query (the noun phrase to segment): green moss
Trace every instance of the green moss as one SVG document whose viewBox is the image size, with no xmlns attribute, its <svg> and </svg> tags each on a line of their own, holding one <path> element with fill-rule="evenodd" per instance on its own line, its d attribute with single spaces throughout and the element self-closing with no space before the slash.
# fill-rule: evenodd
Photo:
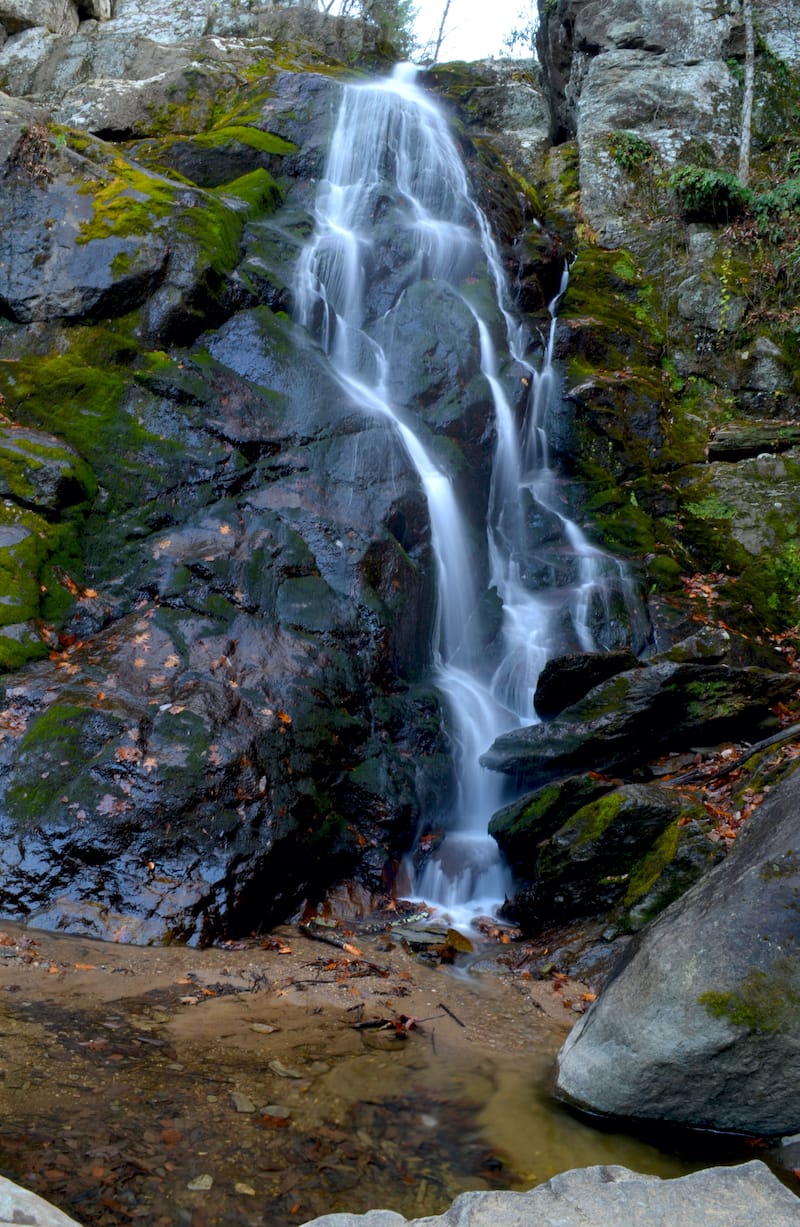
<svg viewBox="0 0 800 1227">
<path fill-rule="evenodd" d="M 698 996 L 698 1001 L 712 1017 L 725 1020 L 734 1026 L 762 1034 L 797 1033 L 797 1021 L 800 1016 L 800 982 L 795 964 L 788 959 L 781 959 L 769 974 L 761 969 L 753 968 L 743 979 L 737 988 L 731 991 L 708 991 Z"/>
<path fill-rule="evenodd" d="M 77 242 L 83 245 L 97 239 L 150 235 L 154 230 L 165 229 L 172 239 L 177 232 L 200 244 L 202 258 L 217 272 L 230 270 L 237 262 L 243 221 L 236 212 L 227 207 L 212 193 L 194 189 L 202 198 L 202 206 L 187 206 L 181 202 L 182 184 L 150 174 L 128 162 L 119 153 L 115 158 L 108 178 L 92 180 L 81 189 L 92 197 L 92 219 L 82 224 Z"/>
<path fill-rule="evenodd" d="M 67 781 L 72 779 L 81 757 L 81 727 L 86 714 L 83 708 L 65 701 L 59 701 L 53 704 L 34 721 L 21 740 L 18 757 L 24 780 L 12 783 L 5 797 L 5 805 L 11 820 L 23 824 L 36 823 L 54 800 L 60 796 Z"/>
<path fill-rule="evenodd" d="M 22 422 L 52 431 L 64 438 L 99 472 L 108 467 L 109 454 L 128 443 L 141 446 L 145 434 L 120 412 L 120 403 L 126 386 L 127 374 L 120 366 L 95 364 L 80 344 L 66 353 L 47 357 L 34 356 L 15 363 L 12 371 L 0 370 L 0 383 L 9 405 Z M 83 337 L 88 351 L 94 331 Z"/>
<path fill-rule="evenodd" d="M 629 907 L 650 891 L 676 854 L 680 843 L 680 829 L 676 822 L 668 827 L 656 841 L 649 853 L 633 867 L 630 874 L 628 886 L 623 902 L 624 906 Z"/>
<path fill-rule="evenodd" d="M 585 848 L 599 840 L 618 815 L 624 799 L 620 793 L 612 792 L 582 807 L 567 821 L 562 830 L 574 840 L 575 848 Z"/>
<path fill-rule="evenodd" d="M 202 148 L 217 148 L 234 140 L 261 153 L 267 153 L 282 157 L 297 150 L 296 145 L 272 133 L 264 131 L 257 127 L 247 126 L 243 124 L 233 124 L 216 128 L 193 138 L 193 143 Z"/>
<path fill-rule="evenodd" d="M 247 205 L 246 216 L 252 218 L 273 213 L 282 203 L 282 194 L 278 185 L 270 174 L 265 169 L 258 169 L 221 187 L 213 190 L 220 196 L 235 196 Z"/>
</svg>

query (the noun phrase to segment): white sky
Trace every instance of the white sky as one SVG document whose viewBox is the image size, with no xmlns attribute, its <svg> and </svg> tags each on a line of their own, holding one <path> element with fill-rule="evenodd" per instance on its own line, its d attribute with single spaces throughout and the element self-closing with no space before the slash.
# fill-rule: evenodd
<svg viewBox="0 0 800 1227">
<path fill-rule="evenodd" d="M 524 24 L 524 12 L 530 13 L 531 5 L 523 0 L 452 0 L 446 28 L 447 32 L 439 57 L 440 62 L 457 59 L 474 60 L 505 53 L 502 44 L 504 38 L 513 27 Z M 436 36 L 445 0 L 417 0 L 418 14 L 415 27 L 418 40 L 422 44 Z M 521 57 L 524 53 L 519 47 L 514 54 Z"/>
</svg>

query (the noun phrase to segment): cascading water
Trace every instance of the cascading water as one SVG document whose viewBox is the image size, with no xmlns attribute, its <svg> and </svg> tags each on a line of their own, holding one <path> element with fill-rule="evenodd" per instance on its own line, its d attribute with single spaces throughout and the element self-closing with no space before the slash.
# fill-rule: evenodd
<svg viewBox="0 0 800 1227">
<path fill-rule="evenodd" d="M 505 799 L 503 778 L 480 767 L 479 757 L 501 733 L 534 719 L 532 699 L 537 677 L 547 658 L 560 649 L 602 647 L 603 629 L 611 624 L 610 603 L 627 595 L 621 566 L 590 544 L 562 508 L 554 472 L 550 467 L 545 425 L 556 382 L 552 363 L 557 299 L 552 305 L 550 331 L 538 370 L 526 356 L 531 340 L 511 311 L 507 286 L 487 221 L 472 198 L 466 173 L 443 118 L 429 98 L 414 84 L 411 66 L 401 66 L 391 79 L 345 87 L 325 173 L 317 191 L 315 231 L 298 264 L 297 305 L 300 321 L 319 337 L 343 386 L 366 410 L 385 419 L 402 443 L 426 493 L 438 579 L 438 609 L 434 648 L 437 684 L 446 702 L 458 790 L 451 812 L 435 816 L 448 833 L 413 885 L 415 894 L 445 907 L 456 920 L 497 908 L 510 884 L 495 843 L 487 834 L 488 820 Z M 486 555 L 476 566 L 468 525 L 458 506 L 452 480 L 437 461 L 425 423 L 415 419 L 391 396 L 395 378 L 394 317 L 410 287 L 421 280 L 458 295 L 473 319 L 480 346 L 480 364 L 494 404 L 496 442 L 487 517 Z M 483 596 L 473 577 L 488 567 L 489 582 L 502 604 L 502 629 L 491 652 L 479 638 L 476 611 Z M 389 302 L 372 294 L 371 271 L 396 265 L 401 252 L 402 276 Z M 477 308 L 471 286 L 487 279 L 495 298 L 489 310 Z M 530 387 L 523 413 L 508 397 L 521 376 Z M 501 333 L 515 376 L 504 375 L 493 334 Z"/>
</svg>

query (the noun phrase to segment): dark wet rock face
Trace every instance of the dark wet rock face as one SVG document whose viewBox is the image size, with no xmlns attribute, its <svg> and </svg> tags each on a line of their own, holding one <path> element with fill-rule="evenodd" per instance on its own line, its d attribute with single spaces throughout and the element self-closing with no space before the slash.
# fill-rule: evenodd
<svg viewBox="0 0 800 1227">
<path fill-rule="evenodd" d="M 557 778 L 581 769 L 620 771 L 631 768 L 670 749 L 712 745 L 725 738 L 756 729 L 774 731 L 779 726 L 771 710 L 775 703 L 794 694 L 797 681 L 792 673 L 777 674 L 755 667 L 738 669 L 722 664 L 679 663 L 664 659 L 645 668 L 621 673 L 595 688 L 548 723 L 531 726 L 500 736 L 482 760 L 486 766 L 510 774 L 523 783 L 532 783 L 547 777 Z"/>
<path fill-rule="evenodd" d="M 1 282 L 4 410 L 12 416 L 0 431 L 0 571 L 7 586 L 0 617 L 0 653 L 7 669 L 49 655 L 4 679 L 0 821 L 3 867 L 0 910 L 38 923 L 140 941 L 199 940 L 269 924 L 356 867 L 373 890 L 389 886 L 393 863 L 414 836 L 422 798 L 451 787 L 438 698 L 428 685 L 434 596 L 429 527 L 423 496 L 397 437 L 350 402 L 305 334 L 266 304 L 285 296 L 301 240 L 310 231 L 308 175 L 316 174 L 335 103 L 336 83 L 310 74 L 283 73 L 286 95 L 244 88 L 248 119 L 216 144 L 204 176 L 202 146 L 140 144 L 136 163 L 104 141 L 50 133 L 44 112 L 6 100 Z M 428 304 L 427 327 L 441 330 L 440 359 L 412 394 L 481 468 L 486 398 L 474 355 L 449 304 Z M 462 411 L 448 396 L 452 371 L 475 386 Z M 171 167 L 195 172 L 203 189 L 170 177 Z M 256 148 L 243 179 L 240 148 Z"/>
</svg>

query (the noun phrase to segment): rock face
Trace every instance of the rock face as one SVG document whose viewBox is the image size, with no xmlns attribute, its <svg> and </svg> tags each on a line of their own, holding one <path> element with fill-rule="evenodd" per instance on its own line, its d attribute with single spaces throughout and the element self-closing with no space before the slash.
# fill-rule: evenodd
<svg viewBox="0 0 800 1227">
<path fill-rule="evenodd" d="M 692 1227 L 717 1222 L 726 1227 L 751 1227 L 754 1222 L 769 1222 L 771 1227 L 794 1227 L 800 1213 L 800 1202 L 758 1161 L 731 1168 L 711 1169 L 668 1181 L 642 1176 L 618 1166 L 595 1167 L 566 1172 L 527 1193 L 467 1193 L 460 1196 L 443 1216 L 408 1221 L 392 1211 L 374 1210 L 364 1215 L 332 1214 L 315 1219 L 304 1227 L 426 1227 L 526 1227 L 674 1227 Z"/>
<path fill-rule="evenodd" d="M 769 1135 L 794 1133 L 800 1129 L 800 1111 L 793 1087 L 800 1071 L 800 975 L 797 897 L 800 886 L 800 865 L 797 852 L 797 814 L 800 801 L 800 775 L 796 771 L 772 792 L 726 859 L 634 940 L 601 996 L 571 1034 L 560 1054 L 559 1093 L 592 1111 L 666 1121 L 712 1129 Z"/>
</svg>

